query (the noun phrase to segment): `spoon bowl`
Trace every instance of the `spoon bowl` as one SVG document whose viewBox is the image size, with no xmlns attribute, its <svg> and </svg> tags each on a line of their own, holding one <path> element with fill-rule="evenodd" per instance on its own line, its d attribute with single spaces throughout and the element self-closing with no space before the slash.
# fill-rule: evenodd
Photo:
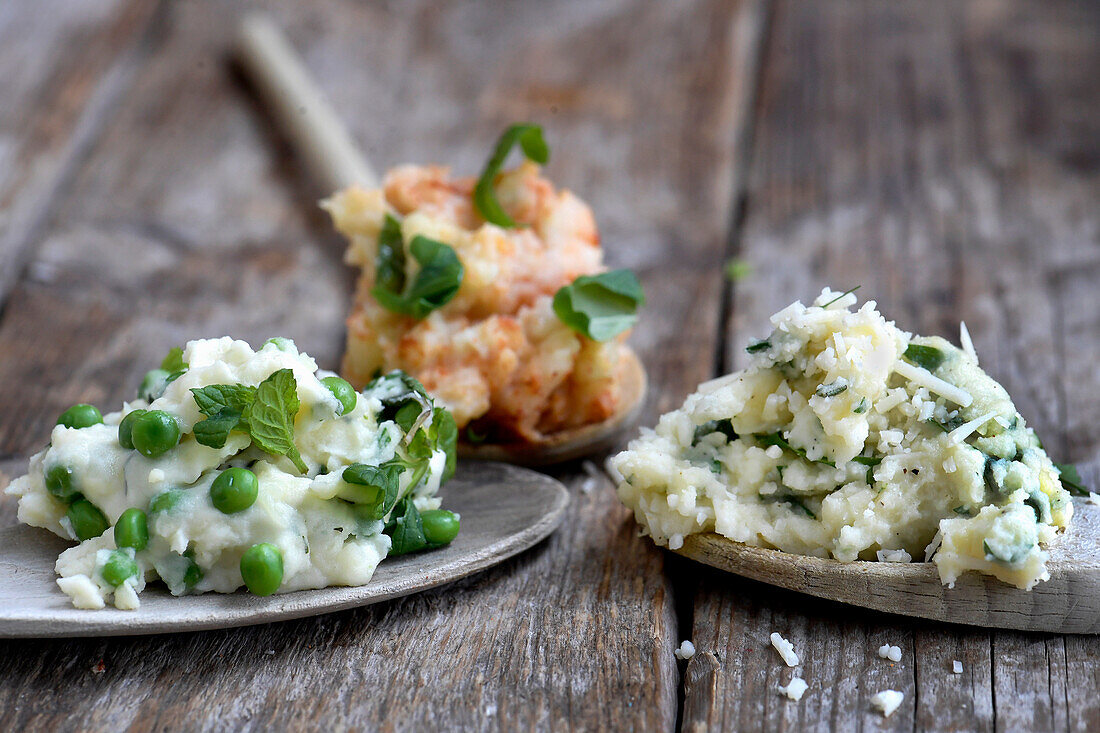
<svg viewBox="0 0 1100 733">
<path fill-rule="evenodd" d="M 969 571 L 959 578 L 952 589 L 941 584 L 935 563 L 847 562 L 799 555 L 745 545 L 712 533 L 687 536 L 677 553 L 702 563 L 752 579 L 810 595 L 885 612 L 975 626 L 1063 633 L 1100 634 L 1100 506 L 1077 499 L 1070 529 L 1047 546 L 1049 578 L 1026 592 L 988 576 Z"/>
<path fill-rule="evenodd" d="M 598 423 L 571 428 L 547 435 L 540 442 L 501 444 L 491 443 L 475 444 L 459 442 L 458 453 L 461 458 L 498 461 L 527 466 L 546 466 L 609 450 L 614 447 L 625 432 L 634 428 L 644 405 L 647 388 L 647 377 L 643 366 L 634 352 L 625 346 L 622 358 L 622 393 L 621 408 L 614 416 Z"/>
</svg>

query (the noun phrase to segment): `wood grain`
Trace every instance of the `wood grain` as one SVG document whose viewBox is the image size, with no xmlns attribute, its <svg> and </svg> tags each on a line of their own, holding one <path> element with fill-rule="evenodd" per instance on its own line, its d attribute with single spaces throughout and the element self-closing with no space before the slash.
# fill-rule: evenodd
<svg viewBox="0 0 1100 733">
<path fill-rule="evenodd" d="M 826 284 L 843 289 L 862 283 L 861 297 L 875 300 L 904 329 L 956 338 L 959 319 L 966 319 L 985 368 L 1004 384 L 1057 460 L 1090 460 L 1100 447 L 1096 396 L 1100 293 L 1095 287 L 1100 179 L 1100 81 L 1099 8 L 1075 3 L 1032 4 L 981 0 L 963 3 L 775 3 L 756 111 L 745 215 L 733 252 L 751 264 L 754 275 L 732 287 L 724 369 L 743 367 L 745 342 L 767 331 L 767 316 L 797 298 L 807 302 Z M 973 631 L 851 611 L 830 616 L 831 605 L 801 597 L 777 595 L 752 584 L 705 573 L 695 598 L 693 638 L 699 654 L 686 669 L 685 726 L 813 730 L 846 729 L 1054 730 L 1096 728 L 1100 721 L 1095 675 L 1068 677 L 1066 650 L 1072 641 L 1076 661 L 1100 653 L 1100 641 L 1094 638 Z M 777 656 L 740 656 L 740 649 L 762 647 L 772 630 L 795 634 L 811 688 L 797 706 L 774 693 Z M 902 707 L 885 721 L 867 705 L 870 695 L 887 686 L 907 693 Z M 883 668 L 875 652 L 881 638 L 901 646 L 906 656 L 896 669 L 877 677 L 857 671 Z M 950 675 L 951 659 L 963 661 L 964 675 Z M 743 680 L 757 680 L 747 695 Z"/>
<path fill-rule="evenodd" d="M 197 728 L 606 728 L 671 729 L 677 717 L 675 593 L 664 555 L 637 539 L 634 524 L 598 471 L 573 465 L 554 472 L 578 493 L 562 528 L 544 546 L 458 585 L 370 608 L 255 628 L 148 639 L 0 642 L 0 658 L 14 661 L 0 683 L 0 709 L 10 729 L 165 728 L 185 722 Z M 634 345 L 649 368 L 654 395 L 645 420 L 684 396 L 714 364 L 723 251 L 742 98 L 741 44 L 756 40 L 742 19 L 750 4 L 687 0 L 651 5 L 563 0 L 501 9 L 477 4 L 316 2 L 303 7 L 289 1 L 270 5 L 343 118 L 380 168 L 400 162 L 451 162 L 460 170 L 476 172 L 500 128 L 521 117 L 544 121 L 554 153 L 550 176 L 587 198 L 598 214 L 609 263 L 639 271 L 650 303 Z M 162 3 L 155 42 L 54 201 L 34 244 L 34 256 L 0 320 L 0 352 L 19 356 L 0 361 L 0 453 L 14 457 L 31 453 L 63 407 L 77 400 L 117 406 L 167 348 L 191 337 L 228 333 L 257 342 L 276 333 L 292 337 L 324 366 L 338 363 L 351 277 L 340 261 L 343 246 L 312 203 L 318 196 L 240 82 L 224 66 L 236 4 L 212 0 Z M 10 523 L 12 504 L 0 508 Z"/>
</svg>

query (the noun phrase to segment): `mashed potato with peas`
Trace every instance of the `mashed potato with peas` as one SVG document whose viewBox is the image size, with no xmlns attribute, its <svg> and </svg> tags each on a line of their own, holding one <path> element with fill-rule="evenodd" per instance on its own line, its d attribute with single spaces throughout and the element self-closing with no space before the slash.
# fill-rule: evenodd
<svg viewBox="0 0 1100 733">
<path fill-rule="evenodd" d="M 965 351 L 940 338 L 912 336 L 885 320 L 870 301 L 855 309 L 856 295 L 826 290 L 808 307 L 798 301 L 771 317 L 772 334 L 747 345 L 753 361 L 747 369 L 701 385 L 680 409 L 663 416 L 655 429 L 646 430 L 610 463 L 622 477 L 617 493 L 656 543 L 678 549 L 686 535 L 712 531 L 737 542 L 844 561 L 932 559 L 944 584 L 951 584 L 966 570 L 978 570 L 1026 590 L 1047 578 L 1045 545 L 1070 522 L 1072 504 L 1055 467 L 1001 385 L 982 371 L 965 335 Z"/>
</svg>

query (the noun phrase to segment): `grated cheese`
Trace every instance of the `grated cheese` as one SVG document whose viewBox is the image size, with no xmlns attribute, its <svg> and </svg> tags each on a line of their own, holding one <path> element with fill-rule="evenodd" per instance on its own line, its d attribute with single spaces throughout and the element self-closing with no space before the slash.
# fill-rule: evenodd
<svg viewBox="0 0 1100 733">
<path fill-rule="evenodd" d="M 966 324 L 961 321 L 960 324 L 960 344 L 964 352 L 971 357 L 976 365 L 978 362 L 978 357 Z"/>
<path fill-rule="evenodd" d="M 949 441 L 956 443 L 961 443 L 975 431 L 995 416 L 996 412 L 989 412 L 954 429 L 948 435 Z"/>
<path fill-rule="evenodd" d="M 894 371 L 903 377 L 914 383 L 927 388 L 932 392 L 952 401 L 962 407 L 968 407 L 973 401 L 972 396 L 967 392 L 937 377 L 924 368 L 899 360 L 894 365 Z"/>
</svg>

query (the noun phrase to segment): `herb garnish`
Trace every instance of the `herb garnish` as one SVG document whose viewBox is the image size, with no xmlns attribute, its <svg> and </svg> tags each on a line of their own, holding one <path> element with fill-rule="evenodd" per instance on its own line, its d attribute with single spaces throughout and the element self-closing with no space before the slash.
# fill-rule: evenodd
<svg viewBox="0 0 1100 733">
<path fill-rule="evenodd" d="M 579 333 L 595 341 L 606 341 L 632 327 L 637 319 L 637 309 L 645 303 L 645 296 L 637 277 L 629 270 L 621 269 L 594 275 L 579 276 L 573 283 L 558 290 L 553 300 L 554 312 L 563 323 Z"/>
<path fill-rule="evenodd" d="M 931 346 L 916 344 L 910 344 L 903 354 L 904 358 L 918 366 L 932 372 L 937 368 L 945 361 L 946 357 L 940 349 Z"/>
<path fill-rule="evenodd" d="M 797 448 L 793 446 L 784 438 L 780 432 L 770 434 L 754 434 L 754 438 L 764 447 L 775 445 L 783 449 L 790 451 L 803 458 L 809 460 L 805 448 Z M 835 467 L 835 462 L 823 458 L 814 460 L 813 462 L 820 463 L 831 467 Z"/>
<path fill-rule="evenodd" d="M 160 368 L 170 373 L 169 382 L 173 380 L 187 370 L 190 366 L 183 359 L 183 350 L 179 347 L 172 347 L 166 356 L 162 361 Z"/>
<path fill-rule="evenodd" d="M 518 225 L 504 210 L 497 199 L 494 187 L 495 179 L 512 148 L 518 143 L 524 155 L 529 159 L 540 164 L 546 164 L 549 158 L 549 150 L 544 140 L 541 127 L 530 123 L 512 125 L 506 129 L 499 139 L 492 155 L 486 164 L 477 182 L 473 195 L 473 201 L 477 210 L 486 221 L 504 228 L 513 228 Z"/>
<path fill-rule="evenodd" d="M 866 397 L 861 397 L 861 399 L 857 406 L 853 409 L 853 413 L 858 414 L 862 414 L 867 411 L 869 406 Z"/>
<path fill-rule="evenodd" d="M 421 267 L 411 285 L 404 281 L 403 248 L 393 241 L 390 233 L 388 246 L 383 248 L 380 235 L 379 259 L 376 265 L 376 284 L 370 291 L 380 304 L 389 310 L 419 319 L 423 318 L 455 297 L 463 280 L 464 268 L 453 248 L 446 244 L 420 235 L 415 236 L 410 244 L 410 252 Z"/>
<path fill-rule="evenodd" d="M 412 553 L 428 548 L 429 543 L 424 533 L 422 519 L 420 514 L 411 498 L 407 497 L 399 504 L 389 525 L 384 529 L 384 533 L 391 537 L 391 546 L 388 556 L 395 556 Z"/>
<path fill-rule="evenodd" d="M 693 437 L 692 445 L 697 445 L 705 436 L 715 433 L 720 433 L 726 437 L 726 443 L 735 440 L 739 437 L 733 428 L 731 419 L 721 419 L 708 421 L 696 427 Z"/>
<path fill-rule="evenodd" d="M 756 341 L 748 345 L 745 350 L 750 354 L 755 354 L 767 350 L 771 345 L 768 339 Z"/>
<path fill-rule="evenodd" d="M 405 467 L 396 461 L 390 461 L 380 466 L 373 466 L 357 463 L 348 467 L 343 471 L 342 479 L 347 483 L 376 489 L 373 501 L 366 504 L 360 504 L 371 518 L 380 519 L 386 516 L 396 504 L 399 494 L 399 478 Z"/>
<path fill-rule="evenodd" d="M 865 478 L 868 485 L 873 487 L 874 481 L 874 467 L 878 465 L 882 460 L 882 456 L 855 456 L 852 461 L 868 467 Z"/>
<path fill-rule="evenodd" d="M 847 295 L 853 293 L 857 290 L 861 288 L 861 285 L 858 285 L 844 292 L 832 300 L 819 307 L 823 309 L 827 308 L 838 301 L 843 298 Z"/>
<path fill-rule="evenodd" d="M 216 448 L 224 447 L 228 434 L 234 430 L 247 431 L 253 441 L 260 449 L 273 455 L 286 455 L 300 472 L 305 473 L 308 469 L 294 445 L 294 419 L 300 407 L 295 378 L 291 369 L 285 368 L 273 373 L 257 387 L 242 385 L 212 385 L 191 390 L 199 409 L 207 417 L 193 427 L 196 441 L 205 446 Z"/>
<path fill-rule="evenodd" d="M 847 380 L 841 378 L 831 383 L 818 385 L 815 391 L 815 395 L 826 398 L 836 396 L 846 391 L 849 387 Z"/>
<path fill-rule="evenodd" d="M 1080 496 L 1088 496 L 1091 492 L 1089 488 L 1084 486 L 1075 465 L 1071 464 L 1054 464 L 1060 475 L 1060 480 L 1063 486 L 1070 494 Z"/>
<path fill-rule="evenodd" d="M 406 278 L 404 244 L 400 224 L 392 215 L 386 213 L 378 242 L 378 252 L 376 256 L 375 286 L 391 293 L 399 293 L 404 291 Z"/>
</svg>

